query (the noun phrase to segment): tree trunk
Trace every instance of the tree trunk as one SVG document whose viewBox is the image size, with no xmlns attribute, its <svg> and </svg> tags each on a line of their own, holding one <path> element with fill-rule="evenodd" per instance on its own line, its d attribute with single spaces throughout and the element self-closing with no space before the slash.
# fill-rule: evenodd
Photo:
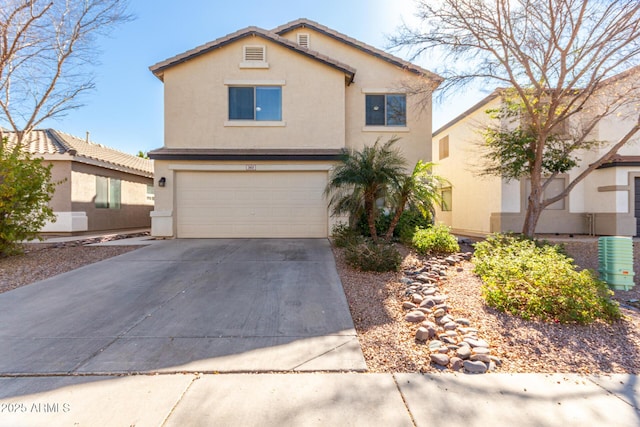
<svg viewBox="0 0 640 427">
<path fill-rule="evenodd" d="M 375 217 L 375 197 L 367 195 L 365 195 L 365 211 L 367 218 L 368 225 L 371 237 L 374 243 L 378 243 L 378 238 L 376 230 Z"/>
<path fill-rule="evenodd" d="M 522 234 L 533 239 L 537 225 L 537 224 L 543 209 L 540 196 L 541 190 L 539 183 L 534 190 L 534 184 L 532 179 L 532 185 L 531 193 L 528 198 L 527 207 L 525 214 L 525 220 L 523 225 Z"/>
<path fill-rule="evenodd" d="M 393 217 L 390 223 L 389 227 L 385 236 L 385 240 L 390 241 L 393 236 L 394 231 L 397 225 L 404 210 L 404 207 L 406 203 L 406 200 L 403 200 L 397 207 Z"/>
</svg>

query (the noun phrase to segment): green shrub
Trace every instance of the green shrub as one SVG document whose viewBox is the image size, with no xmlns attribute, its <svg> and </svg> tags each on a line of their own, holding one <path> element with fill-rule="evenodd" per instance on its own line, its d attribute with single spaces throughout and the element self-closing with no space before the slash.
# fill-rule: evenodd
<svg viewBox="0 0 640 427">
<path fill-rule="evenodd" d="M 374 271 L 378 272 L 393 271 L 399 270 L 402 260 L 402 256 L 394 246 L 386 243 L 376 244 L 370 241 L 366 241 L 359 244 L 354 244 L 346 246 L 345 251 L 345 258 L 347 263 L 353 267 L 357 268 L 364 271 Z"/>
<path fill-rule="evenodd" d="M 375 224 L 376 228 L 376 232 L 378 236 L 383 236 L 387 231 L 391 222 L 391 215 L 380 212 L 376 218 Z M 367 215 L 363 213 L 358 220 L 356 227 L 357 232 L 362 236 L 367 237 L 371 237 L 371 234 L 368 225 Z"/>
<path fill-rule="evenodd" d="M 417 229 L 422 228 L 427 228 L 432 226 L 432 220 L 431 215 L 424 216 L 422 213 L 416 210 L 409 209 L 403 212 L 394 231 L 394 236 L 399 238 L 402 243 L 410 244 Z"/>
<path fill-rule="evenodd" d="M 492 235 L 485 242 L 476 243 L 474 257 L 475 271 L 483 281 L 482 293 L 487 304 L 499 310 L 527 319 L 535 319 L 565 323 L 575 323 L 586 324 L 598 319 L 611 321 L 621 318 L 618 304 L 610 299 L 612 292 L 589 270 L 578 271 L 572 259 L 563 254 L 562 248 L 525 239 L 520 237 L 503 235 Z"/>
<path fill-rule="evenodd" d="M 11 255 L 21 252 L 22 248 L 18 242 L 38 238 L 40 230 L 48 221 L 55 221 L 56 217 L 48 203 L 53 196 L 56 184 L 51 182 L 51 165 L 45 165 L 43 159 L 34 157 L 28 153 L 9 147 L 6 137 L 0 143 L 0 257 Z"/>
<path fill-rule="evenodd" d="M 349 245 L 356 245 L 363 242 L 364 238 L 359 234 L 358 230 L 356 230 L 343 223 L 335 224 L 332 230 L 332 239 L 335 246 L 340 247 L 345 247 Z"/>
<path fill-rule="evenodd" d="M 428 254 L 447 254 L 456 252 L 460 250 L 457 240 L 457 238 L 450 233 L 450 228 L 443 224 L 439 224 L 427 229 L 418 229 L 415 233 L 412 239 L 412 244 L 418 253 L 425 255 Z"/>
</svg>

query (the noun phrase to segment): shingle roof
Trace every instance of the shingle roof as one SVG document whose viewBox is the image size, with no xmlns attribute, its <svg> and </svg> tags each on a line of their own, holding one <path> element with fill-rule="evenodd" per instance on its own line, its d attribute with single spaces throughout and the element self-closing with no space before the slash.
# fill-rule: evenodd
<svg viewBox="0 0 640 427">
<path fill-rule="evenodd" d="M 309 28 L 362 51 L 415 74 L 422 75 L 440 83 L 444 80 L 441 76 L 420 67 L 414 64 L 360 41 L 332 29 L 316 22 L 305 18 L 301 18 L 280 26 L 271 31 L 277 34 L 281 35 L 299 28 Z"/>
<path fill-rule="evenodd" d="M 72 160 L 91 163 L 98 162 L 107 167 L 149 177 L 153 176 L 153 161 L 132 155 L 80 138 L 52 129 L 32 130 L 23 140 L 24 150 L 36 155 L 47 156 L 71 156 Z M 15 132 L 3 130 L 3 137 L 8 137 L 9 147 L 16 144 L 16 136 Z"/>
<path fill-rule="evenodd" d="M 356 70 L 348 65 L 331 58 L 318 52 L 302 47 L 295 43 L 275 33 L 253 26 L 240 30 L 165 60 L 149 67 L 150 70 L 161 80 L 163 80 L 163 73 L 166 69 L 178 64 L 189 60 L 203 54 L 220 48 L 243 38 L 251 36 L 257 36 L 273 42 L 298 53 L 316 60 L 344 72 L 350 82 L 353 80 Z"/>
</svg>

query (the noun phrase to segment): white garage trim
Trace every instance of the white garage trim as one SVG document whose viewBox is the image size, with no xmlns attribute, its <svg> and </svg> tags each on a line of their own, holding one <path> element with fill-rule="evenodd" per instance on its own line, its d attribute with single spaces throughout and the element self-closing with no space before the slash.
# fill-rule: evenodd
<svg viewBox="0 0 640 427">
<path fill-rule="evenodd" d="M 328 213 L 327 202 L 323 194 L 328 175 L 327 171 L 274 171 L 248 172 L 241 169 L 232 171 L 208 170 L 180 170 L 175 173 L 176 183 L 175 189 L 177 237 L 182 238 L 325 238 L 328 234 Z"/>
<path fill-rule="evenodd" d="M 331 169 L 333 165 L 325 164 L 258 164 L 249 162 L 245 164 L 219 164 L 215 165 L 205 164 L 200 165 L 186 164 L 170 164 L 168 167 L 169 170 L 180 171 L 248 171 L 246 170 L 259 171 L 327 171 Z"/>
</svg>

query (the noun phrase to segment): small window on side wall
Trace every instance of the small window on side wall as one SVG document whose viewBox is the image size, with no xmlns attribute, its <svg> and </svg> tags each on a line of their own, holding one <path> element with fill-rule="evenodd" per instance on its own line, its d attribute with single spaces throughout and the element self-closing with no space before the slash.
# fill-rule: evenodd
<svg viewBox="0 0 640 427">
<path fill-rule="evenodd" d="M 444 212 L 452 211 L 452 187 L 449 187 L 441 189 L 441 210 Z"/>
<path fill-rule="evenodd" d="M 447 135 L 439 140 L 439 159 L 441 160 L 447 158 L 449 155 L 449 136 Z"/>
<path fill-rule="evenodd" d="M 365 97 L 365 101 L 366 117 L 365 122 L 366 126 L 406 126 L 406 95 L 402 94 L 370 94 Z"/>
</svg>

